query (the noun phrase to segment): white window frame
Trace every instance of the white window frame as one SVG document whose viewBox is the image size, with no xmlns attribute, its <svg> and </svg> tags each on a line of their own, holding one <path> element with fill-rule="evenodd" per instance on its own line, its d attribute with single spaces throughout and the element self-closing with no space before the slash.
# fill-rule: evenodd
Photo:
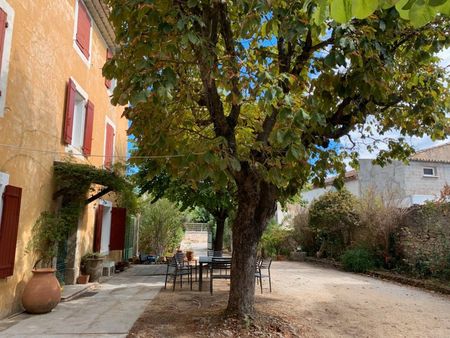
<svg viewBox="0 0 450 338">
<path fill-rule="evenodd" d="M 434 178 L 438 177 L 436 173 L 436 168 L 434 167 L 423 167 L 422 169 L 423 177 L 434 177 Z M 430 169 L 434 172 L 433 173 L 432 175 L 426 174 L 424 173 L 425 169 Z"/>
<path fill-rule="evenodd" d="M 9 183 L 9 175 L 3 172 L 0 172 L 0 225 L 1 227 L 1 222 L 3 203 L 3 195 L 5 188 Z"/>
<path fill-rule="evenodd" d="M 113 122 L 107 115 L 105 119 L 104 134 L 104 139 L 103 156 L 104 154 L 103 163 L 103 168 L 107 168 L 105 167 L 106 153 L 106 146 L 107 124 L 111 125 L 112 126 L 114 131 L 113 138 L 113 142 L 112 161 L 111 166 L 113 166 L 115 162 L 115 154 L 116 132 L 116 126 L 114 122 Z"/>
<path fill-rule="evenodd" d="M 88 12 L 91 22 L 90 32 L 89 47 L 89 59 L 85 56 L 79 47 L 76 41 L 77 32 L 78 26 L 79 1 L 83 1 L 81 0 L 75 0 L 75 14 L 74 21 L 73 42 L 73 46 L 78 55 L 80 56 L 82 60 L 86 65 L 89 69 L 91 67 L 92 51 L 93 26 L 94 22 L 92 17 L 88 10 Z M 87 10 L 87 7 L 83 0 L 84 7 L 85 6 Z"/>
<path fill-rule="evenodd" d="M 5 32 L 4 49 L 3 48 L 2 63 L 0 77 L 0 88 L 1 92 L 0 101 L 0 118 L 4 116 L 6 100 L 7 89 L 9 68 L 10 62 L 10 55 L 12 43 L 13 31 L 13 26 L 15 13 L 13 9 L 6 0 L 0 0 L 0 7 L 6 12 L 7 16 L 8 27 Z"/>
<path fill-rule="evenodd" d="M 113 94 L 113 92 L 117 85 L 117 81 L 114 77 L 114 79 L 111 79 L 111 87 L 109 88 L 108 89 L 105 85 L 107 92 L 109 97 L 110 95 L 110 98 Z"/>
<path fill-rule="evenodd" d="M 69 78 L 72 80 L 75 86 L 75 89 L 78 94 L 83 97 L 84 101 L 84 106 L 86 107 L 89 97 L 87 93 L 76 81 L 73 77 Z M 65 151 L 74 155 L 79 158 L 83 159 L 84 157 L 83 153 L 81 148 L 79 148 L 71 144 L 70 144 L 65 147 Z M 75 125 L 73 123 L 72 128 L 72 138 L 74 134 L 74 129 Z M 85 125 L 83 130 L 85 133 Z M 75 106 L 74 108 L 74 115 L 75 113 Z M 84 132 L 83 134 L 83 140 L 84 138 Z"/>
</svg>

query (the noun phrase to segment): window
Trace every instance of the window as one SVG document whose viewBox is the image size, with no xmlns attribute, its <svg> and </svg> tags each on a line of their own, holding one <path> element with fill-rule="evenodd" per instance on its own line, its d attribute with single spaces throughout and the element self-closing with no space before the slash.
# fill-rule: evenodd
<svg viewBox="0 0 450 338">
<path fill-rule="evenodd" d="M 114 162 L 114 147 L 115 129 L 114 125 L 111 121 L 107 121 L 106 123 L 105 136 L 105 147 L 104 156 L 105 154 L 104 163 L 104 167 L 108 169 L 111 169 Z"/>
<path fill-rule="evenodd" d="M 91 49 L 92 20 L 87 9 L 85 5 L 81 0 L 76 0 L 75 17 L 74 43 L 74 45 L 76 50 L 85 62 L 89 64 Z"/>
<path fill-rule="evenodd" d="M 87 95 L 73 79 L 69 79 L 67 87 L 66 109 L 64 127 L 64 135 L 63 142 L 69 146 L 69 150 L 88 156 L 91 154 L 93 127 L 94 115 L 94 105 L 87 99 Z"/>
<path fill-rule="evenodd" d="M 432 167 L 424 167 L 423 170 L 423 176 L 428 177 L 436 177 L 436 169 Z"/>
<path fill-rule="evenodd" d="M 10 52 L 12 41 L 13 26 L 14 16 L 14 11 L 10 5 L 4 0 L 0 0 L 0 117 L 3 117 L 5 105 L 7 84 L 9 68 Z"/>
</svg>

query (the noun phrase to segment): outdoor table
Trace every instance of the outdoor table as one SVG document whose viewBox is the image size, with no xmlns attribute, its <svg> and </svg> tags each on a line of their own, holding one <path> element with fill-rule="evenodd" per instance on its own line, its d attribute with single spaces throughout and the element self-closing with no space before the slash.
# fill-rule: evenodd
<svg viewBox="0 0 450 338">
<path fill-rule="evenodd" d="M 199 284 L 199 291 L 202 291 L 203 270 L 203 265 L 207 266 L 209 264 L 212 262 L 213 256 L 199 256 L 198 262 L 199 266 L 199 280 L 198 278 Z M 231 257 L 219 257 L 222 258 L 229 258 L 231 261 Z"/>
</svg>

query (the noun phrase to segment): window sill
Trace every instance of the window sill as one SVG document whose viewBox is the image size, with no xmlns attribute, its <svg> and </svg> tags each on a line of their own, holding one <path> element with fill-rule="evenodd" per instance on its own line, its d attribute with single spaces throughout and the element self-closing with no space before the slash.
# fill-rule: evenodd
<svg viewBox="0 0 450 338">
<path fill-rule="evenodd" d="M 91 66 L 91 57 L 87 58 L 86 57 L 81 50 L 78 45 L 76 41 L 77 40 L 73 40 L 73 47 L 78 55 L 79 55 L 82 60 L 88 68 L 89 70 Z"/>
<path fill-rule="evenodd" d="M 72 145 L 67 145 L 65 148 L 65 152 L 79 159 L 81 159 L 86 160 L 86 158 L 82 152 L 81 149 Z"/>
<path fill-rule="evenodd" d="M 439 178 L 439 176 L 433 175 L 423 175 L 424 178 Z"/>
</svg>

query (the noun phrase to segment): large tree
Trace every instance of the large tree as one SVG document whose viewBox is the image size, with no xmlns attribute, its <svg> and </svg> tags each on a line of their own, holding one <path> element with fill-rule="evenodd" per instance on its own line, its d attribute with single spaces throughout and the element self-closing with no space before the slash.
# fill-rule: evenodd
<svg viewBox="0 0 450 338">
<path fill-rule="evenodd" d="M 257 244 L 276 207 L 276 203 L 294 194 L 309 180 L 320 185 L 329 171 L 342 174 L 345 169 L 344 159 L 358 155 L 334 144 L 354 130 L 361 130 L 364 137 L 373 137 L 395 131 L 401 134 L 401 138 L 389 140 L 387 149 L 380 153 L 379 162 L 383 163 L 393 157 L 404 159 L 413 151 L 402 138 L 407 135 L 422 136 L 427 133 L 434 139 L 444 138 L 449 132 L 449 121 L 445 114 L 448 107 L 448 91 L 445 84 L 445 70 L 440 67 L 434 54 L 449 44 L 450 29 L 448 17 L 432 13 L 424 22 L 408 21 L 401 18 L 397 9 L 390 7 L 398 1 L 382 1 L 365 13 L 354 13 L 360 6 L 349 0 L 320 1 L 280 0 L 108 0 L 120 50 L 105 66 L 105 75 L 118 79 L 112 103 L 130 105 L 124 114 L 131 122 L 130 131 L 136 138 L 137 147 L 136 156 L 155 156 L 160 169 L 193 185 L 208 178 L 220 189 L 231 183 L 236 187 L 237 214 L 232 228 L 233 252 L 231 286 L 227 310 L 229 314 L 246 315 L 253 311 Z M 367 19 L 354 19 L 342 24 L 351 16 Z M 360 2 L 373 5 L 374 0 Z M 342 1 L 344 10 L 338 6 Z"/>
<path fill-rule="evenodd" d="M 156 175 L 154 175 L 155 170 L 160 171 L 159 165 L 152 160 L 147 160 L 139 163 L 139 170 L 134 176 L 141 193 L 148 193 L 153 197 L 152 204 L 162 198 L 166 198 L 180 205 L 182 211 L 192 208 L 199 207 L 207 211 L 215 219 L 215 231 L 213 245 L 214 251 L 223 251 L 223 246 L 225 223 L 228 217 L 233 214 L 235 207 L 233 197 L 233 187 L 219 189 L 215 188 L 213 183 L 209 179 L 196 182 L 195 186 L 175 177 L 171 177 L 168 172 L 163 171 Z"/>
</svg>

